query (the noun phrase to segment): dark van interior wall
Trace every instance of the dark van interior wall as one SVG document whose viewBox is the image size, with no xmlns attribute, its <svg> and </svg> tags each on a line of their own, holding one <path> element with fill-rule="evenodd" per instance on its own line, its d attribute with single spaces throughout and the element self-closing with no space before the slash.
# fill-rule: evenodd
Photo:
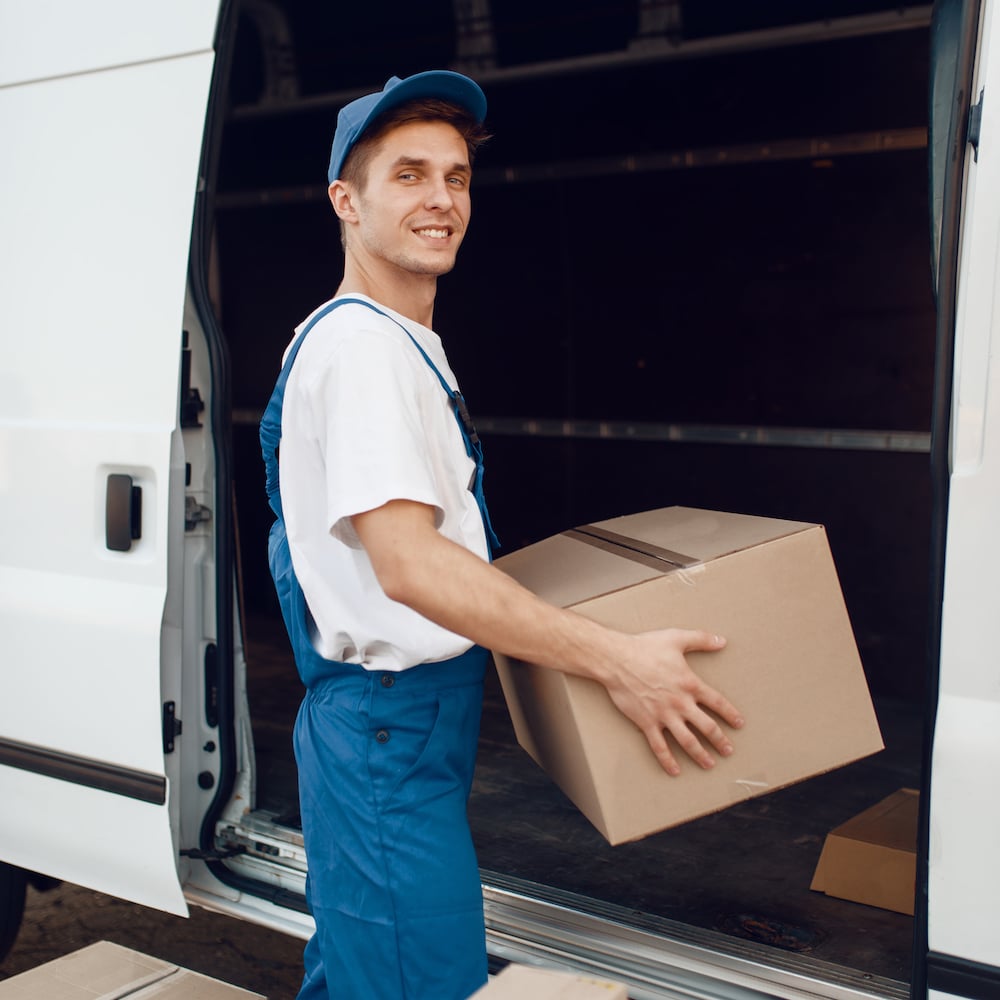
<svg viewBox="0 0 1000 1000">
<path fill-rule="evenodd" d="M 929 511 L 928 458 L 934 320 L 929 261 L 926 148 L 928 35 L 919 27 L 692 58 L 621 58 L 638 46 L 703 43 L 737 32 L 758 32 L 820 16 L 803 4 L 672 4 L 669 37 L 641 39 L 646 4 L 492 2 L 492 57 L 470 72 L 484 82 L 494 136 L 475 166 L 473 223 L 454 273 L 441 280 L 435 319 L 485 441 L 492 517 L 507 551 L 569 526 L 647 508 L 680 504 L 823 522 L 829 533 L 870 682 L 876 693 L 916 701 L 922 697 Z M 336 290 L 341 266 L 337 227 L 325 199 L 325 172 L 338 102 L 379 87 L 389 75 L 454 65 L 464 40 L 451 3 L 331 6 L 296 1 L 270 5 L 283 13 L 292 58 L 274 62 L 274 31 L 245 15 L 240 27 L 217 206 L 222 318 L 233 361 L 236 474 L 246 602 L 253 613 L 275 613 L 264 555 L 268 522 L 255 427 L 294 325 Z M 899 4 L 829 2 L 820 13 L 829 18 L 900 12 Z M 528 66 L 565 61 L 542 74 Z"/>
</svg>

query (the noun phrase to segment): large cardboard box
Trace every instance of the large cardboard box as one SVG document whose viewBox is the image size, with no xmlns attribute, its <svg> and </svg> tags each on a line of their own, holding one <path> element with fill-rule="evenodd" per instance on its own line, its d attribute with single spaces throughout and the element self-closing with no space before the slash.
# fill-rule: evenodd
<svg viewBox="0 0 1000 1000">
<path fill-rule="evenodd" d="M 134 1000 L 267 1000 L 262 995 L 244 990 L 110 942 L 102 941 L 0 982 L 0 1000 L 104 1000 L 127 996 Z"/>
<path fill-rule="evenodd" d="M 903 788 L 842 824 L 827 835 L 810 888 L 833 896 L 910 915 L 914 913 L 919 794 L 918 790 Z"/>
<path fill-rule="evenodd" d="M 508 966 L 485 986 L 472 995 L 471 1000 L 628 1000 L 625 985 L 576 974 L 535 968 L 517 964 Z"/>
<path fill-rule="evenodd" d="M 728 646 L 720 653 L 690 655 L 691 666 L 729 698 L 745 716 L 746 726 L 732 737 L 736 751 L 705 772 L 675 748 L 683 773 L 674 779 L 663 772 L 639 730 L 616 710 L 601 684 L 496 655 L 495 660 L 518 740 L 611 844 L 630 841 L 841 766 L 884 748 L 824 530 L 812 524 L 676 507 L 626 516 L 566 531 L 498 560 L 498 566 L 548 601 L 620 630 L 634 632 L 670 627 L 701 628 L 727 636 Z"/>
</svg>

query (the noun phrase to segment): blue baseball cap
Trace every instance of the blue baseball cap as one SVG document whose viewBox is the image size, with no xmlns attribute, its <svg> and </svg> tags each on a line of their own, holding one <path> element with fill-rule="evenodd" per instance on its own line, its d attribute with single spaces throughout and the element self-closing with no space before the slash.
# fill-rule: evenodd
<svg viewBox="0 0 1000 1000">
<path fill-rule="evenodd" d="M 381 91 L 358 98 L 341 109 L 332 146 L 328 177 L 329 184 L 339 177 L 349 152 L 375 119 L 383 112 L 410 100 L 431 98 L 443 100 L 456 105 L 468 112 L 477 123 L 482 123 L 486 114 L 486 99 L 480 87 L 472 79 L 453 71 L 426 71 L 401 79 L 394 76 L 389 79 Z"/>
</svg>

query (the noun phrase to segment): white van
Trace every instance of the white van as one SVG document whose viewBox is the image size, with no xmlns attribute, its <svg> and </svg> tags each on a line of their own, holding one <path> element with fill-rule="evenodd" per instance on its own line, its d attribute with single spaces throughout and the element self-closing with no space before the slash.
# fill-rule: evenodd
<svg viewBox="0 0 1000 1000">
<path fill-rule="evenodd" d="M 176 914 L 198 904 L 305 937 L 310 933 L 289 729 L 301 694 L 265 569 L 266 510 L 255 426 L 294 325 L 336 288 L 340 268 L 336 223 L 324 202 L 326 161 L 338 107 L 393 75 L 449 66 L 476 76 L 488 94 L 494 138 L 477 163 L 474 223 L 455 274 L 442 281 L 435 318 L 485 441 L 491 512 L 507 551 L 571 525 L 674 503 L 826 523 L 887 746 L 876 757 L 632 844 L 610 848 L 515 744 L 496 683 L 490 682 L 470 816 L 482 868 L 491 958 L 577 968 L 627 982 L 633 998 L 1000 997 L 1000 666 L 993 629 L 1000 611 L 1000 363 L 992 337 L 1000 261 L 1000 12 L 991 0 L 952 0 L 931 6 L 876 0 L 757 4 L 679 0 L 321 4 L 306 0 L 0 0 L 0 952 L 16 935 L 28 872 L 67 880 Z M 914 915 L 813 893 L 809 883 L 827 832 L 901 787 L 921 792 Z"/>
</svg>

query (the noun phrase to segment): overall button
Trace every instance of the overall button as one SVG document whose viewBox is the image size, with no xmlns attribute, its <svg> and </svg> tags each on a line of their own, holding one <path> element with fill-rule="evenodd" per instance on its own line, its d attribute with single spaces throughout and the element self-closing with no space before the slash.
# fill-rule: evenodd
<svg viewBox="0 0 1000 1000">
<path fill-rule="evenodd" d="M 376 734 L 376 739 L 380 744 L 384 744 L 389 741 L 390 737 L 388 730 L 384 729 L 379 729 Z"/>
<path fill-rule="evenodd" d="M 394 686 L 395 682 L 394 676 L 390 673 L 386 673 L 381 676 L 381 682 L 382 686 L 386 688 L 390 688 Z"/>
</svg>

